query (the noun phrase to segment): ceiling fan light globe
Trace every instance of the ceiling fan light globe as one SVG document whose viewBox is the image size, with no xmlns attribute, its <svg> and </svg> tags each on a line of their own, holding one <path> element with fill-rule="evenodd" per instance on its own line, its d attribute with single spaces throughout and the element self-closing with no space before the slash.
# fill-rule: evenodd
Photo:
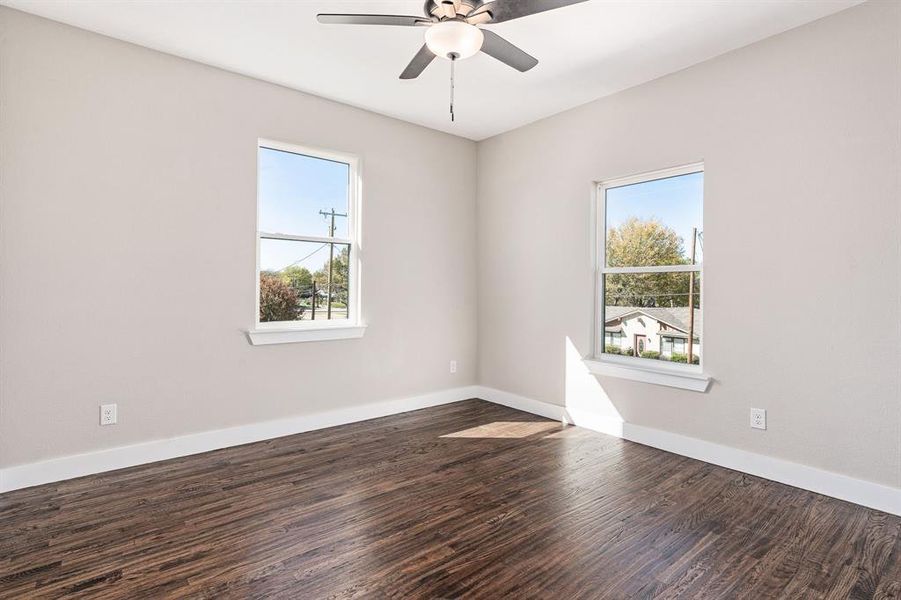
<svg viewBox="0 0 901 600">
<path fill-rule="evenodd" d="M 482 46 L 485 37 L 479 28 L 461 21 L 445 21 L 434 24 L 426 30 L 425 37 L 426 46 L 437 56 L 448 60 L 453 53 L 456 59 L 465 59 L 478 53 Z"/>
</svg>

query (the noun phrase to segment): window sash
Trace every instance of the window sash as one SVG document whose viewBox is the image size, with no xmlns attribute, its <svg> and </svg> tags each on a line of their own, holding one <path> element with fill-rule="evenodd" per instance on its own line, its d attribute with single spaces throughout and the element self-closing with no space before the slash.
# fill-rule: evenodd
<svg viewBox="0 0 901 600">
<path fill-rule="evenodd" d="M 663 265 L 644 267 L 602 267 L 599 271 L 603 274 L 629 274 L 652 273 L 692 272 L 701 273 L 701 263 L 694 265 Z"/>
<path fill-rule="evenodd" d="M 333 243 L 338 244 L 353 245 L 353 240 L 349 238 L 333 237 L 295 235 L 283 234 L 260 231 L 258 235 L 260 239 L 266 239 L 290 241 L 320 243 Z"/>
</svg>

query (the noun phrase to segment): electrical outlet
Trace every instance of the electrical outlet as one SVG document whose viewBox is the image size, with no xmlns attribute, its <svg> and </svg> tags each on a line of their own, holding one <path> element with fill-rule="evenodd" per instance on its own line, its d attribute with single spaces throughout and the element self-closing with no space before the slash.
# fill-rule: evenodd
<svg viewBox="0 0 901 600">
<path fill-rule="evenodd" d="M 100 424 L 101 426 L 117 424 L 117 404 L 106 404 L 100 406 Z"/>
<path fill-rule="evenodd" d="M 766 409 L 752 408 L 750 410 L 750 426 L 753 428 L 765 430 L 767 428 L 766 423 Z"/>
<path fill-rule="evenodd" d="M 450 373 L 454 375 L 457 371 L 457 361 L 455 360 L 451 360 L 450 363 Z"/>
</svg>

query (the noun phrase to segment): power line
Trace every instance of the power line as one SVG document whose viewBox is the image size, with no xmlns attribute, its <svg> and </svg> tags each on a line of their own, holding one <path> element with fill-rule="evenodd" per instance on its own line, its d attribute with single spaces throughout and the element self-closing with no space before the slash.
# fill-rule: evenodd
<svg viewBox="0 0 901 600">
<path fill-rule="evenodd" d="M 308 259 L 321 250 L 330 243 L 322 243 L 322 245 L 318 248 L 306 256 L 283 267 L 278 270 L 283 270 L 302 262 Z"/>
</svg>

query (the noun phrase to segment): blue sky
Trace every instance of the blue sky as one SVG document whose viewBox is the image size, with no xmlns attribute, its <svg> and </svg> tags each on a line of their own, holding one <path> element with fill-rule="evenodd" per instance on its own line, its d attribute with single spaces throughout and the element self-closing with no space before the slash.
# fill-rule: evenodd
<svg viewBox="0 0 901 600">
<path fill-rule="evenodd" d="M 260 202 L 259 229 L 266 232 L 297 235 L 328 236 L 329 219 L 319 214 L 320 210 L 347 214 L 349 166 L 347 164 L 261 147 L 259 156 Z M 316 243 L 269 240 L 263 239 L 260 248 L 260 270 L 279 270 L 291 264 L 297 264 L 314 271 L 323 266 L 328 259 L 328 246 Z M 336 237 L 347 237 L 348 221 L 347 217 L 335 217 Z"/>
<path fill-rule="evenodd" d="M 606 192 L 606 226 L 608 230 L 618 226 L 633 216 L 644 220 L 655 218 L 673 229 L 682 237 L 684 250 L 687 258 L 690 252 L 691 234 L 693 227 L 697 227 L 700 233 L 702 222 L 703 172 L 700 172 L 609 189 Z M 702 246 L 700 238 L 697 248 L 697 263 L 701 262 Z"/>
</svg>

